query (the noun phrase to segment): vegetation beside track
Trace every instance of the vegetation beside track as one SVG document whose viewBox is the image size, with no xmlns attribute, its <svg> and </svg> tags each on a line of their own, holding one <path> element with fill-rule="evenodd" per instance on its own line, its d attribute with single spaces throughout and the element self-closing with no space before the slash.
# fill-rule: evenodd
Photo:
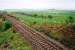
<svg viewBox="0 0 75 50">
<path fill-rule="evenodd" d="M 12 25 L 11 27 L 11 22 L 7 20 L 3 21 L 0 19 L 0 48 L 2 48 L 4 50 L 32 50 L 30 45 L 29 45 L 27 41 L 23 40 L 23 39 L 20 35 L 19 33 L 13 32 Z"/>
</svg>

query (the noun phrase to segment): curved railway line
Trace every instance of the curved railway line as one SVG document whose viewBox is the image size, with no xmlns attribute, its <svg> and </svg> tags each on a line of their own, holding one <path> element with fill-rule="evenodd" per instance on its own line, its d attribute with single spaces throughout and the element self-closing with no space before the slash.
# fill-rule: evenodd
<svg viewBox="0 0 75 50">
<path fill-rule="evenodd" d="M 69 49 L 60 43 L 54 40 L 39 32 L 38 32 L 26 25 L 25 25 L 19 21 L 12 17 L 10 16 L 12 15 L 3 15 L 3 17 L 4 17 L 12 22 L 12 26 L 15 28 L 16 32 L 20 33 L 32 46 L 33 50 L 71 50 Z"/>
</svg>

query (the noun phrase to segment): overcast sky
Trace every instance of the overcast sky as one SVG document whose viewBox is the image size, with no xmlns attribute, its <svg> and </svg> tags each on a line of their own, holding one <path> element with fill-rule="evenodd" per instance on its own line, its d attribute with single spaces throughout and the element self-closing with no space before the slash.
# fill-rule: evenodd
<svg viewBox="0 0 75 50">
<path fill-rule="evenodd" d="M 71 10 L 75 10 L 75 0 L 0 0 L 0 9 L 19 9 L 23 8 L 30 9 L 62 9 Z"/>
</svg>

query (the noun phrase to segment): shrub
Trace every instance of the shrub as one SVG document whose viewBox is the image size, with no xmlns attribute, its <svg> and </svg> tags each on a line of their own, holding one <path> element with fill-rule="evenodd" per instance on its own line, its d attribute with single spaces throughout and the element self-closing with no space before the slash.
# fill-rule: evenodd
<svg viewBox="0 0 75 50">
<path fill-rule="evenodd" d="M 75 48 L 75 23 L 73 26 L 72 24 L 63 30 L 67 31 L 66 33 L 63 32 L 64 37 L 63 38 L 61 41 L 62 43 L 71 48 Z M 68 30 L 69 30 L 70 31 L 68 31 Z"/>
<path fill-rule="evenodd" d="M 7 20 L 1 23 L 0 24 L 0 32 L 1 32 L 5 31 L 11 27 L 11 22 Z"/>
<path fill-rule="evenodd" d="M 48 18 L 52 19 L 53 17 L 50 15 L 48 15 Z"/>
<path fill-rule="evenodd" d="M 35 17 L 37 17 L 37 14 L 32 15 Z"/>
<path fill-rule="evenodd" d="M 74 17 L 71 16 L 70 15 L 66 21 L 67 25 L 69 23 L 73 24 L 71 23 L 74 23 Z"/>
<path fill-rule="evenodd" d="M 4 33 L 0 33 L 0 45 L 6 43 L 10 40 L 11 34 L 7 32 L 2 32 Z"/>
<path fill-rule="evenodd" d="M 9 22 L 8 20 L 4 22 L 4 31 L 10 28 L 11 26 L 11 22 Z"/>
</svg>

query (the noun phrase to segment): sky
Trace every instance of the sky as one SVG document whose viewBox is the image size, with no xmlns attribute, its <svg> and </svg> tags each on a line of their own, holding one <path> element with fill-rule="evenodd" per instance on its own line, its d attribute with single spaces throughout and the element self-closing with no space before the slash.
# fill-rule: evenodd
<svg viewBox="0 0 75 50">
<path fill-rule="evenodd" d="M 75 10 L 75 0 L 0 0 L 0 9 L 25 9 L 23 8 L 28 9 L 60 9 L 71 10 Z"/>
</svg>

